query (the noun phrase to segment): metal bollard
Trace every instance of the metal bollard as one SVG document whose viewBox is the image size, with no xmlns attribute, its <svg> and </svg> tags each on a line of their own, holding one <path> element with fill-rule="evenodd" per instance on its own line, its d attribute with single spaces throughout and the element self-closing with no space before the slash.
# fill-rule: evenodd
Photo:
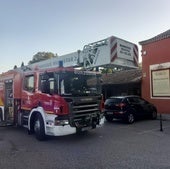
<svg viewBox="0 0 170 169">
<path fill-rule="evenodd" d="M 160 130 L 162 133 L 163 129 L 162 118 L 162 114 L 160 114 Z"/>
</svg>

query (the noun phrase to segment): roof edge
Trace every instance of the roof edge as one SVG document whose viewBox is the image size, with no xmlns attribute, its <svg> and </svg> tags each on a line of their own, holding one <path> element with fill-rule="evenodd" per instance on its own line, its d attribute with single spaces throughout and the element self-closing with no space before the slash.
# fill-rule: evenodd
<svg viewBox="0 0 170 169">
<path fill-rule="evenodd" d="M 166 31 L 160 34 L 159 34 L 156 36 L 147 40 L 145 40 L 138 43 L 141 45 L 143 45 L 151 43 L 165 39 L 170 38 L 170 29 Z"/>
</svg>

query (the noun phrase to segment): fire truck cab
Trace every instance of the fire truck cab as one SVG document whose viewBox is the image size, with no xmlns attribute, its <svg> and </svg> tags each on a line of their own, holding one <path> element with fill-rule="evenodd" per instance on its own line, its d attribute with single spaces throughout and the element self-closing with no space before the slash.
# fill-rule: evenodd
<svg viewBox="0 0 170 169">
<path fill-rule="evenodd" d="M 28 133 L 35 133 L 36 138 L 39 140 L 45 139 L 47 135 L 56 136 L 66 135 L 75 133 L 84 130 L 92 129 L 103 124 L 104 123 L 104 119 L 102 111 L 103 105 L 103 101 L 101 93 L 100 76 L 99 72 L 85 71 L 79 70 L 72 68 L 66 68 L 62 67 L 54 68 L 47 68 L 43 70 L 29 70 L 25 67 L 24 69 L 15 69 L 0 75 L 0 107 L 1 121 L 8 125 L 11 124 L 25 127 L 28 129 Z"/>
</svg>

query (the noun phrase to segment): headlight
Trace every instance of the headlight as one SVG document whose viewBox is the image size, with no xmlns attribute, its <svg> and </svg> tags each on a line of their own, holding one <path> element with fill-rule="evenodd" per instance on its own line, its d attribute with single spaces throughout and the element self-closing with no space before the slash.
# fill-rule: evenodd
<svg viewBox="0 0 170 169">
<path fill-rule="evenodd" d="M 68 125 L 69 124 L 68 120 L 61 120 L 55 119 L 55 125 L 60 125 L 61 126 Z"/>
</svg>

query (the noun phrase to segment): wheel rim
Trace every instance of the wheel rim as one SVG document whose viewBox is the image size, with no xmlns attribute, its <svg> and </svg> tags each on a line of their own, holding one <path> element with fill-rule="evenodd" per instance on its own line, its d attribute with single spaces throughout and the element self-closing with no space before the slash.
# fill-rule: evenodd
<svg viewBox="0 0 170 169">
<path fill-rule="evenodd" d="M 129 114 L 128 117 L 128 121 L 129 123 L 133 123 L 134 121 L 134 115 L 133 114 Z"/>
<path fill-rule="evenodd" d="M 34 126 L 34 130 L 35 132 L 40 131 L 40 121 L 38 120 L 36 120 Z"/>
</svg>

